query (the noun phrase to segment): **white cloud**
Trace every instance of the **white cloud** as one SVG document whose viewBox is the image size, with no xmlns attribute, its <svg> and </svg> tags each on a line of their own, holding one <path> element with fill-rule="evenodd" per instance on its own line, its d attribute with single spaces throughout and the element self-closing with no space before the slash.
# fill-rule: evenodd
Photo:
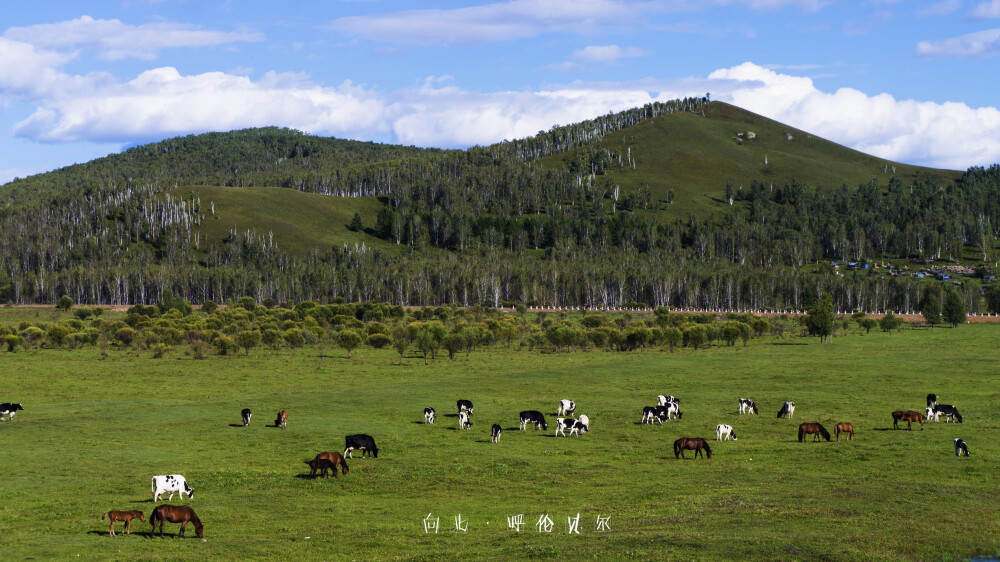
<svg viewBox="0 0 1000 562">
<path fill-rule="evenodd" d="M 849 88 L 842 88 L 832 93 L 823 92 L 815 88 L 811 79 L 778 74 L 750 62 L 738 66 L 713 72 L 708 78 L 728 81 L 728 86 L 722 95 L 712 95 L 747 109 L 861 151 L 892 160 L 955 169 L 1000 162 L 1000 110 L 994 107 L 971 108 L 961 103 L 938 103 L 896 99 L 888 94 L 871 95 Z"/>
<path fill-rule="evenodd" d="M 918 9 L 917 14 L 924 17 L 933 17 L 950 15 L 956 11 L 961 7 L 961 0 L 943 0 L 941 1 Z"/>
<path fill-rule="evenodd" d="M 926 58 L 944 58 L 985 57 L 1000 53 L 1000 28 L 995 28 L 937 41 L 922 41 L 917 44 L 916 51 L 919 56 Z"/>
<path fill-rule="evenodd" d="M 1000 18 L 1000 0 L 990 0 L 990 1 L 979 3 L 973 10 L 970 15 L 974 18 L 983 19 Z"/>
<path fill-rule="evenodd" d="M 4 37 L 50 50 L 85 48 L 96 50 L 105 60 L 117 60 L 131 58 L 154 59 L 161 49 L 180 47 L 206 47 L 238 42 L 263 40 L 262 34 L 246 30 L 227 32 L 204 30 L 192 25 L 166 22 L 144 24 L 136 26 L 126 24 L 117 19 L 105 20 L 85 16 L 73 20 L 49 24 L 43 24 L 25 27 L 11 27 L 4 33 Z"/>
<path fill-rule="evenodd" d="M 629 58 L 647 56 L 652 52 L 640 48 L 634 47 L 623 48 L 616 45 L 607 45 L 605 46 L 588 46 L 582 49 L 576 50 L 570 55 L 570 59 L 586 62 L 599 62 L 599 63 L 612 62 L 624 58 Z"/>
<path fill-rule="evenodd" d="M 831 3 L 829 0 L 715 0 L 714 3 L 721 5 L 744 5 L 753 9 L 758 10 L 770 11 L 779 10 L 788 7 L 798 8 L 804 11 L 816 12 L 820 10 L 825 6 Z"/>
</svg>

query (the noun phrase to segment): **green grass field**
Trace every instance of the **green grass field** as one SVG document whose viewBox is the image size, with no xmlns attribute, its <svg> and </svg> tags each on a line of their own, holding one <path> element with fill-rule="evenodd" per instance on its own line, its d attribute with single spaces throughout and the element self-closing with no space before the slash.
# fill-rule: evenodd
<svg viewBox="0 0 1000 562">
<path fill-rule="evenodd" d="M 25 410 L 0 426 L 0 535 L 6 557 L 14 559 L 473 559 L 515 560 L 524 559 L 951 559 L 1000 554 L 1000 508 L 998 462 L 1000 330 L 993 325 L 969 325 L 958 328 L 844 336 L 825 346 L 812 339 L 756 340 L 748 347 L 672 352 L 542 354 L 494 349 L 430 363 L 384 350 L 356 350 L 350 360 L 342 350 L 316 348 L 194 360 L 177 350 L 158 360 L 146 352 L 113 351 L 102 361 L 99 350 L 0 352 L 1 401 L 23 402 Z M 152 511 L 151 475 L 183 473 L 195 491 L 192 505 L 205 524 L 205 540 L 146 539 L 149 524 L 136 521 L 132 536 L 109 537 L 101 514 L 111 509 Z M 348 476 L 308 480 L 304 460 L 323 450 L 342 451 L 345 433 L 373 434 L 380 447 L 379 459 L 351 459 Z M 515 431 L 519 410 L 539 409 L 551 418 L 561 397 L 576 400 L 578 413 L 590 416 L 592 432 L 581 437 L 554 438 L 551 431 Z M 930 423 L 925 430 L 892 431 L 890 412 L 897 409 L 922 409 L 928 391 L 962 410 L 965 424 Z M 713 437 L 716 423 L 733 424 L 738 441 L 713 444 L 713 459 L 675 460 L 670 444 L 679 436 Z M 796 443 L 797 423 L 852 421 L 858 431 L 854 442 Z M 680 396 L 684 419 L 661 426 L 638 425 L 641 409 L 662 393 Z M 453 404 L 461 397 L 475 402 L 472 430 L 459 432 Z M 752 397 L 761 408 L 761 416 L 737 416 L 739 397 Z M 796 401 L 795 420 L 774 419 L 783 400 Z M 973 456 L 957 459 L 951 445 L 955 436 L 967 440 Z M 440 518 L 440 533 L 425 535 L 421 521 L 430 513 Z M 286 430 L 270 427 L 279 408 L 290 412 Z M 519 533 L 507 528 L 507 517 L 523 513 L 525 525 Z M 534 525 L 545 514 L 556 524 L 551 533 L 539 533 Z M 497 421 L 505 430 L 499 445 L 490 444 L 489 429 Z M 248 405 L 255 413 L 249 429 L 240 425 L 239 410 Z M 424 406 L 437 408 L 437 424 L 422 424 Z M 580 513 L 579 534 L 567 534 L 567 517 Z M 609 517 L 610 530 L 597 532 L 596 517 Z M 460 513 L 468 531 L 451 531 Z"/>
</svg>

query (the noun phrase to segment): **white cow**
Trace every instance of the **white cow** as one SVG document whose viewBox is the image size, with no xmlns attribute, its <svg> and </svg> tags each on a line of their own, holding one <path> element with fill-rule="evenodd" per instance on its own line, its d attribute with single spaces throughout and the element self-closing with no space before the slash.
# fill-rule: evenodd
<svg viewBox="0 0 1000 562">
<path fill-rule="evenodd" d="M 575 410 L 575 402 L 571 400 L 561 400 L 558 408 L 557 415 L 571 415 Z"/>
<path fill-rule="evenodd" d="M 561 435 L 566 436 L 564 429 L 570 429 L 570 435 L 586 433 L 589 429 L 589 420 L 586 419 L 586 416 L 581 416 L 580 419 L 566 418 L 557 418 L 556 423 L 556 430 L 555 435 Z"/>
<path fill-rule="evenodd" d="M 459 429 L 467 429 L 471 428 L 471 422 L 469 418 L 469 413 L 465 411 L 461 411 L 459 414 Z"/>
<path fill-rule="evenodd" d="M 731 436 L 733 441 L 737 440 L 733 429 L 730 425 L 722 424 L 718 424 L 717 427 L 717 440 L 729 440 Z"/>
<path fill-rule="evenodd" d="M 670 404 L 679 404 L 679 399 L 673 396 L 658 395 L 657 398 L 659 406 L 666 406 Z"/>
<path fill-rule="evenodd" d="M 168 502 L 174 493 L 178 493 L 181 500 L 186 493 L 189 498 L 193 498 L 193 489 L 188 486 L 185 479 L 182 475 L 160 475 L 152 477 L 152 489 L 154 496 L 153 502 L 159 501 L 159 497 L 164 493 L 169 492 Z"/>
</svg>

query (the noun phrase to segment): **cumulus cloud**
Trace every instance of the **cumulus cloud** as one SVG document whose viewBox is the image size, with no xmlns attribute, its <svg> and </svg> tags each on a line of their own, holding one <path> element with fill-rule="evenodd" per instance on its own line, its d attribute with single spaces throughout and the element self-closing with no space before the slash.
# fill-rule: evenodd
<svg viewBox="0 0 1000 562">
<path fill-rule="evenodd" d="M 922 41 L 917 44 L 916 51 L 919 56 L 926 58 L 955 58 L 992 56 L 1000 52 L 1000 28 L 996 28 L 972 33 L 939 41 Z"/>
<path fill-rule="evenodd" d="M 917 14 L 924 17 L 936 17 L 949 15 L 958 10 L 961 6 L 961 0 L 942 0 L 942 1 L 917 9 Z"/>
<path fill-rule="evenodd" d="M 990 1 L 979 3 L 973 10 L 970 15 L 974 18 L 983 19 L 1000 18 L 1000 0 L 990 0 Z"/>
<path fill-rule="evenodd" d="M 896 99 L 888 94 L 869 95 L 846 87 L 830 93 L 818 90 L 810 79 L 780 74 L 751 63 L 745 63 L 738 66 L 713 72 L 708 78 L 727 81 L 727 92 L 716 98 L 724 99 L 749 110 L 867 153 L 893 160 L 954 169 L 964 169 L 971 165 L 984 165 L 1000 161 L 1000 110 L 993 107 L 973 108 L 961 103 L 938 103 Z"/>
<path fill-rule="evenodd" d="M 83 48 L 95 50 L 105 60 L 117 60 L 131 58 L 154 59 L 161 49 L 180 47 L 206 47 L 238 42 L 263 40 L 263 34 L 246 30 L 227 32 L 200 29 L 199 27 L 187 24 L 161 22 L 138 25 L 128 25 L 117 19 L 106 20 L 93 18 L 85 15 L 74 20 L 23 27 L 11 27 L 3 34 L 6 38 L 30 44 L 42 49 L 53 50 Z"/>
</svg>

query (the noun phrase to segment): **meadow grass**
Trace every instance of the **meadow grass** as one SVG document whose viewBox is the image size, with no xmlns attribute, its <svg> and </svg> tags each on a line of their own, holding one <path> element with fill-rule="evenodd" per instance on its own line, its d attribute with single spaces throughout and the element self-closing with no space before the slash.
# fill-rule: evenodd
<svg viewBox="0 0 1000 562">
<path fill-rule="evenodd" d="M 177 350 L 158 360 L 148 352 L 112 351 L 104 361 L 96 349 L 0 353 L 1 401 L 23 402 L 25 410 L 1 425 L 0 534 L 7 557 L 45 559 L 535 559 L 949 559 L 1000 554 L 1000 507 L 995 436 L 1000 425 L 998 377 L 1000 330 L 992 325 L 967 325 L 957 328 L 846 336 L 824 346 L 813 340 L 754 340 L 750 346 L 693 351 L 539 353 L 495 348 L 431 362 L 385 350 L 356 350 L 350 360 L 342 350 L 255 351 L 250 355 L 193 359 Z M 152 511 L 151 475 L 182 473 L 195 491 L 190 503 L 205 524 L 205 540 L 146 539 L 147 523 L 134 522 L 132 537 L 109 537 L 101 514 L 111 509 Z M 380 446 L 379 459 L 351 458 L 349 475 L 309 480 L 304 462 L 322 450 L 343 451 L 344 434 L 370 433 Z M 892 431 L 891 410 L 922 409 L 928 391 L 961 409 L 965 424 L 932 423 L 924 429 Z M 670 444 L 681 435 L 713 438 L 716 423 L 732 424 L 739 440 L 712 444 L 713 459 L 675 460 Z M 591 432 L 578 438 L 553 437 L 555 408 L 562 397 L 572 399 L 591 420 Z M 797 443 L 797 425 L 816 420 L 831 430 L 838 421 L 851 421 L 858 432 L 853 442 Z M 679 396 L 684 417 L 661 426 L 638 425 L 641 410 L 660 393 Z M 550 421 L 549 431 L 516 431 L 519 410 L 541 409 Z M 472 430 L 458 431 L 454 402 L 461 397 L 475 402 Z M 737 398 L 755 398 L 762 415 L 738 416 Z M 951 443 L 956 436 L 968 441 L 972 457 L 956 459 Z M 795 420 L 774 418 L 784 400 L 796 401 Z M 424 534 L 422 520 L 430 513 L 441 520 L 439 534 Z M 270 427 L 279 408 L 290 412 L 286 430 Z M 534 524 L 546 513 L 555 524 L 551 533 L 539 533 Z M 507 516 L 525 514 L 520 534 L 507 528 Z M 496 422 L 505 428 L 500 444 L 490 444 L 490 426 Z M 567 517 L 580 513 L 579 535 L 567 534 Z M 243 428 L 238 414 L 246 406 L 255 412 L 250 428 Z M 422 424 L 425 405 L 437 408 L 437 423 Z M 460 513 L 469 531 L 455 533 L 453 517 Z M 596 517 L 609 517 L 609 531 L 597 532 Z"/>
</svg>

